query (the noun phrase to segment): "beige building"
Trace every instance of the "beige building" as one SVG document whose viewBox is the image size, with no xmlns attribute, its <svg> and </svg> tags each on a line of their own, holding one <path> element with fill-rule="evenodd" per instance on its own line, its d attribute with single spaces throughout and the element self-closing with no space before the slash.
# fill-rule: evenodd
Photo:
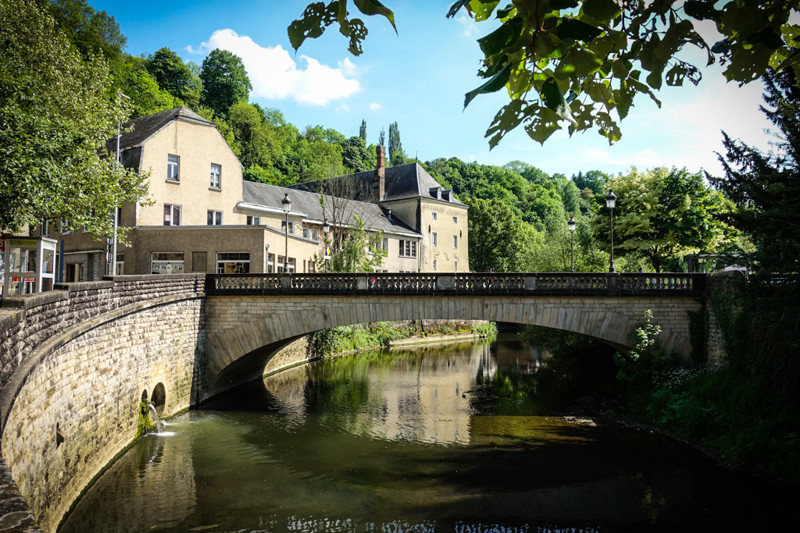
<svg viewBox="0 0 800 533">
<path fill-rule="evenodd" d="M 467 228 L 467 209 L 416 163 L 385 169 L 383 147 L 379 147 L 376 170 L 288 188 L 243 181 L 240 162 L 212 123 L 183 106 L 136 119 L 120 139 L 121 162 L 127 167 L 149 173 L 149 203 L 122 205 L 119 211 L 119 224 L 130 229 L 117 247 L 115 266 L 117 274 L 204 272 L 214 273 L 259 272 L 313 272 L 325 267 L 326 245 L 353 227 L 358 216 L 376 246 L 387 251 L 379 270 L 391 272 L 468 271 Z M 44 224 L 40 233 L 63 242 L 63 276 L 65 281 L 98 280 L 110 270 L 113 243 L 82 231 L 69 231 L 59 224 Z M 116 137 L 106 147 L 112 153 L 116 148 Z M 288 214 L 284 210 L 284 200 L 292 202 Z"/>
</svg>

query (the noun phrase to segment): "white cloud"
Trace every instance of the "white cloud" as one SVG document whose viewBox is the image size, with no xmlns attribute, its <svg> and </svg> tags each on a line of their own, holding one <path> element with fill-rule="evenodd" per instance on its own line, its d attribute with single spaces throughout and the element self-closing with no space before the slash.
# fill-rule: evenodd
<svg viewBox="0 0 800 533">
<path fill-rule="evenodd" d="M 369 104 L 369 109 L 372 110 L 379 110 L 382 108 L 381 104 L 380 104 L 376 102 L 373 102 Z"/>
<path fill-rule="evenodd" d="M 356 72 L 356 66 L 347 58 L 339 62 L 336 68 L 324 65 L 315 59 L 304 55 L 299 57 L 305 62 L 305 69 L 300 69 L 289 53 L 280 46 L 270 47 L 261 46 L 247 36 L 241 36 L 229 28 L 214 31 L 207 42 L 202 42 L 201 47 L 207 51 L 215 49 L 227 50 L 241 57 L 253 86 L 252 97 L 274 100 L 292 98 L 300 103 L 323 106 L 334 100 L 346 98 L 362 90 L 358 80 L 351 78 Z"/>
<path fill-rule="evenodd" d="M 477 26 L 474 21 L 466 16 L 462 15 L 457 19 L 458 23 L 462 25 L 464 29 L 463 34 L 466 37 L 470 38 L 474 38 L 479 35 L 479 31 Z"/>
</svg>

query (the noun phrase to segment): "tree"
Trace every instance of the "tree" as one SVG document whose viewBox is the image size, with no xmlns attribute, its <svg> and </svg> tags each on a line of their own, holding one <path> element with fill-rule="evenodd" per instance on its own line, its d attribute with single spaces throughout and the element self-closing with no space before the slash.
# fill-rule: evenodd
<svg viewBox="0 0 800 533">
<path fill-rule="evenodd" d="M 106 141 L 116 135 L 118 121 L 127 117 L 123 99 L 107 96 L 111 82 L 107 65 L 102 57 L 92 56 L 84 62 L 40 2 L 30 0 L 3 0 L 0 4 L 0 40 L 3 52 L 0 56 L 0 201 L 0 226 L 16 232 L 25 225 L 33 225 L 44 219 L 68 221 L 70 228 L 84 227 L 95 234 L 113 235 L 113 226 L 108 215 L 123 202 L 136 202 L 145 195 L 144 176 L 115 165 L 114 159 L 101 153 Z"/>
<path fill-rule="evenodd" d="M 375 167 L 375 161 L 373 155 L 367 147 L 363 138 L 359 136 L 349 138 L 342 146 L 342 160 L 345 170 L 352 173 L 371 170 Z"/>
<path fill-rule="evenodd" d="M 634 169 L 627 174 L 609 179 L 608 186 L 613 189 L 617 197 L 616 207 L 614 211 L 614 253 L 621 256 L 639 254 L 648 259 L 655 271 L 659 273 L 668 262 L 688 253 L 714 252 L 723 242 L 729 229 L 719 218 L 728 208 L 724 199 L 719 193 L 706 185 L 701 174 L 689 172 L 685 169 L 668 169 L 662 167 L 644 172 Z M 609 217 L 604 196 L 597 196 L 598 211 L 593 222 L 594 237 L 601 242 L 609 243 Z"/>
<path fill-rule="evenodd" d="M 366 121 L 367 120 L 363 119 L 362 120 L 359 131 L 359 136 L 364 142 L 366 146 L 367 138 L 367 128 Z"/>
<path fill-rule="evenodd" d="M 199 105 L 202 89 L 202 85 L 198 73 L 194 72 L 178 55 L 167 47 L 163 47 L 147 58 L 146 67 L 161 88 L 182 101 L 188 106 L 194 109 Z"/>
<path fill-rule="evenodd" d="M 129 99 L 132 105 L 132 117 L 138 117 L 179 106 L 181 101 L 169 93 L 161 89 L 156 81 L 147 70 L 143 59 L 126 55 L 123 59 L 110 65 L 114 81 L 114 88 L 121 92 Z"/>
<path fill-rule="evenodd" d="M 800 254 L 800 214 L 797 209 L 797 200 L 800 196 L 800 93 L 794 71 L 786 69 L 780 73 L 770 71 L 764 76 L 765 88 L 764 100 L 767 106 L 761 108 L 770 121 L 780 130 L 781 138 L 775 145 L 777 153 L 764 154 L 757 150 L 731 138 L 723 132 L 726 157 L 719 156 L 726 174 L 722 177 L 708 176 L 709 180 L 723 191 L 737 206 L 738 210 L 730 214 L 734 225 L 751 236 L 756 246 L 755 258 L 759 266 L 767 272 L 797 273 Z"/>
<path fill-rule="evenodd" d="M 491 271 L 504 272 L 528 270 L 525 259 L 537 241 L 542 239 L 538 233 L 505 203 L 497 199 L 475 199 L 468 202 L 470 208 L 469 227 L 469 261 L 471 270 L 481 272 Z"/>
<path fill-rule="evenodd" d="M 87 4 L 86 0 L 53 0 L 50 4 L 51 13 L 60 27 L 66 35 L 76 46 L 83 56 L 87 58 L 94 54 L 101 53 L 108 59 L 115 61 L 120 60 L 127 41 L 115 19 L 104 11 L 97 11 Z"/>
<path fill-rule="evenodd" d="M 391 165 L 394 166 L 403 165 L 406 161 L 406 156 L 403 150 L 402 144 L 400 137 L 398 123 L 395 122 L 390 124 L 389 129 L 388 146 L 389 160 Z"/>
<path fill-rule="evenodd" d="M 510 131 L 522 125 L 531 138 L 541 143 L 565 125 L 571 132 L 595 129 L 612 144 L 622 136 L 617 122 L 626 117 L 637 96 L 646 95 L 661 106 L 655 92 L 664 85 L 681 86 L 686 80 L 696 85 L 703 76 L 699 68 L 679 53 L 689 44 L 704 52 L 707 65 L 719 60 L 726 67 L 724 74 L 727 80 L 745 84 L 760 77 L 769 68 L 800 67 L 800 26 L 789 17 L 800 12 L 797 0 L 752 1 L 672 0 L 649 2 L 642 0 L 517 0 L 507 5 L 495 0 L 457 0 L 446 15 L 454 18 L 463 8 L 474 21 L 500 25 L 477 40 L 485 57 L 477 75 L 487 81 L 465 95 L 465 107 L 478 95 L 507 89 L 511 101 L 498 111 L 486 133 L 492 148 Z M 367 33 L 362 20 L 347 18 L 347 0 L 333 0 L 326 6 L 321 2 L 308 5 L 301 19 L 293 21 L 287 30 L 295 51 L 305 39 L 319 37 L 329 25 L 337 22 L 342 34 L 351 38 L 350 52 L 360 55 L 362 42 Z M 394 26 L 394 13 L 376 0 L 353 1 L 362 14 L 383 16 Z M 694 23 L 707 20 L 714 22 L 720 39 L 711 46 L 695 31 Z"/>
<path fill-rule="evenodd" d="M 253 88 L 241 59 L 229 51 L 214 48 L 203 61 L 200 74 L 202 85 L 202 103 L 212 109 L 216 115 L 226 117 L 231 106 L 240 101 L 247 101 L 251 89 Z"/>
</svg>

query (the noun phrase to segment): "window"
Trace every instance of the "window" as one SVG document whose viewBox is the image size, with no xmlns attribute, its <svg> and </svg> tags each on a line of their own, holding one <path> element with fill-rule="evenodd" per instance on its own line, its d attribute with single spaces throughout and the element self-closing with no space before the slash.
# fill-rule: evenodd
<svg viewBox="0 0 800 533">
<path fill-rule="evenodd" d="M 206 272 L 207 268 L 207 252 L 203 251 L 196 251 L 192 253 L 192 272 Z"/>
<path fill-rule="evenodd" d="M 180 157 L 176 155 L 170 154 L 168 155 L 167 172 L 167 180 L 176 182 L 179 181 L 179 177 Z"/>
<path fill-rule="evenodd" d="M 311 236 L 312 240 L 317 241 L 319 240 L 319 234 L 318 230 L 314 229 L 313 228 Z"/>
<path fill-rule="evenodd" d="M 433 270 L 437 270 L 437 261 L 435 258 L 433 261 Z"/>
<path fill-rule="evenodd" d="M 436 247 L 438 244 L 438 236 L 436 232 L 433 232 L 432 235 L 432 246 Z"/>
<path fill-rule="evenodd" d="M 458 223 L 458 218 L 457 216 L 453 216 L 452 219 L 453 223 L 456 224 Z"/>
<path fill-rule="evenodd" d="M 49 223 L 47 220 L 43 220 L 41 224 L 41 236 L 45 236 L 49 235 Z"/>
<path fill-rule="evenodd" d="M 207 225 L 222 225 L 222 211 L 208 210 L 207 213 Z"/>
<path fill-rule="evenodd" d="M 308 239 L 310 234 L 309 229 L 304 227 L 302 230 L 302 237 Z"/>
<path fill-rule="evenodd" d="M 289 257 L 287 266 L 284 269 L 284 256 L 278 255 L 277 258 L 277 273 L 290 272 L 295 272 L 296 259 Z"/>
<path fill-rule="evenodd" d="M 437 216 L 437 212 L 432 212 L 431 215 L 432 213 L 432 218 L 433 220 L 437 220 L 438 214 Z"/>
<path fill-rule="evenodd" d="M 210 187 L 216 189 L 221 189 L 221 165 L 212 163 L 210 169 Z"/>
<path fill-rule="evenodd" d="M 67 220 L 61 219 L 59 223 L 59 230 L 62 235 L 67 235 L 71 233 L 71 231 L 69 228 L 69 221 Z"/>
<path fill-rule="evenodd" d="M 458 248 L 458 237 L 457 235 L 453 235 L 453 248 L 456 249 Z"/>
<path fill-rule="evenodd" d="M 151 274 L 169 274 L 184 273 L 184 253 L 168 252 L 153 252 L 151 255 Z"/>
<path fill-rule="evenodd" d="M 260 225 L 261 221 L 260 216 L 254 216 L 248 215 L 247 218 L 247 225 Z"/>
<path fill-rule="evenodd" d="M 416 241 L 406 240 L 401 239 L 399 242 L 399 256 L 404 257 L 416 257 L 417 253 L 416 249 L 417 245 Z"/>
<path fill-rule="evenodd" d="M 458 270 L 458 261 L 455 261 L 454 264 L 454 271 L 457 272 Z"/>
<path fill-rule="evenodd" d="M 268 254 L 267 263 L 267 273 L 273 273 L 275 270 L 275 254 Z"/>
<path fill-rule="evenodd" d="M 290 221 L 288 223 L 288 233 L 293 235 L 294 233 L 294 222 Z M 285 232 L 286 230 L 286 221 L 282 221 L 281 224 L 281 230 Z"/>
<path fill-rule="evenodd" d="M 123 275 L 124 273 L 124 254 L 117 254 L 116 257 L 116 275 Z"/>
<path fill-rule="evenodd" d="M 166 226 L 181 226 L 181 206 L 177 205 L 169 204 L 164 204 L 163 225 Z"/>
<path fill-rule="evenodd" d="M 225 253 L 216 253 L 216 273 L 221 274 L 246 273 L 250 272 L 250 253 L 239 253 L 225 252 Z"/>
</svg>

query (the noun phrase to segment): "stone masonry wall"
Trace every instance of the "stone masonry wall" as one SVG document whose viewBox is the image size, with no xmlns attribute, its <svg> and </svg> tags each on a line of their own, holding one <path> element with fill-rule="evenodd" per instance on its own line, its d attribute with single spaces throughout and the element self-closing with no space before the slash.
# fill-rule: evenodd
<svg viewBox="0 0 800 533">
<path fill-rule="evenodd" d="M 259 348 L 285 339 L 303 335 L 325 328 L 371 322 L 427 319 L 500 321 L 543 326 L 589 335 L 621 347 L 629 346 L 629 336 L 636 324 L 642 322 L 647 310 L 652 310 L 654 322 L 663 327 L 659 340 L 666 351 L 675 352 L 688 358 L 691 351 L 688 311 L 697 311 L 702 305 L 692 298 L 678 297 L 506 296 L 338 296 L 334 295 L 288 296 L 210 296 L 206 300 L 208 323 L 207 336 L 208 380 L 210 394 L 222 392 L 221 387 L 236 384 L 236 377 L 228 374 L 243 357 L 265 357 Z M 249 368 L 259 366 L 255 364 L 243 366 Z M 218 379 L 225 372 L 224 381 Z"/>
<path fill-rule="evenodd" d="M 0 392 L 3 408 L 2 455 L 21 493 L 43 531 L 52 531 L 84 487 L 117 453 L 135 438 L 138 422 L 138 406 L 143 393 L 149 398 L 157 384 L 162 384 L 167 392 L 163 411 L 167 416 L 189 407 L 199 393 L 204 375 L 195 371 L 204 365 L 204 276 L 185 275 L 159 278 L 127 276 L 108 281 L 57 286 L 57 292 L 3 300 L 0 333 L 3 380 Z"/>
</svg>

